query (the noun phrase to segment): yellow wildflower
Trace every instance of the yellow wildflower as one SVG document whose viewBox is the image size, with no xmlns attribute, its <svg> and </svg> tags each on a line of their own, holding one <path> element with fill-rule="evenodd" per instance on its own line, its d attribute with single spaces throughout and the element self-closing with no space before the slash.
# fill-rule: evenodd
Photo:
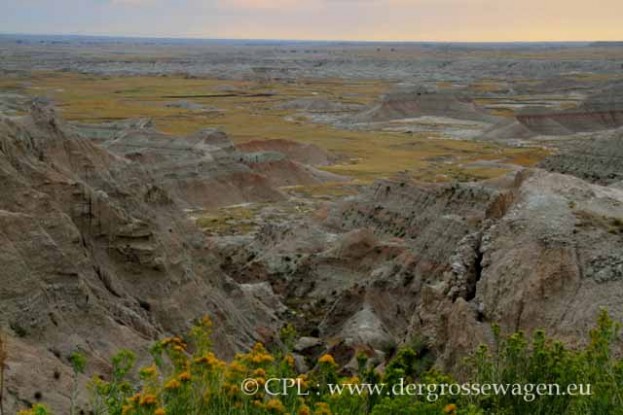
<svg viewBox="0 0 623 415">
<path fill-rule="evenodd" d="M 311 415 L 311 411 L 309 407 L 307 405 L 303 405 L 299 408 L 298 413 L 298 415 Z"/>
<path fill-rule="evenodd" d="M 247 369 L 246 368 L 244 365 L 237 361 L 233 361 L 230 365 L 229 367 L 232 372 L 238 372 L 242 373 L 246 372 Z"/>
<path fill-rule="evenodd" d="M 286 410 L 283 404 L 280 400 L 276 399 L 273 398 L 268 401 L 265 406 L 267 411 L 277 414 L 281 414 L 286 412 Z"/>
<path fill-rule="evenodd" d="M 256 342 L 253 347 L 252 350 L 252 352 L 257 353 L 265 353 L 266 351 L 266 350 L 263 344 L 259 342 Z"/>
<path fill-rule="evenodd" d="M 174 390 L 180 388 L 181 384 L 177 379 L 172 379 L 165 384 L 165 389 L 170 390 Z"/>
<path fill-rule="evenodd" d="M 199 364 L 203 364 L 211 368 L 219 369 L 223 367 L 224 367 L 225 363 L 219 359 L 211 352 L 210 352 L 194 360 L 194 363 Z"/>
<path fill-rule="evenodd" d="M 179 337 L 171 337 L 161 340 L 161 344 L 162 346 L 166 346 L 173 345 L 175 349 L 175 347 L 180 347 L 183 349 L 187 348 L 186 347 L 186 343 Z"/>
<path fill-rule="evenodd" d="M 269 354 L 256 354 L 251 357 L 251 362 L 256 363 L 254 364 L 259 364 L 271 362 L 275 359 Z"/>
<path fill-rule="evenodd" d="M 164 408 L 159 408 L 155 410 L 154 415 L 166 415 L 166 412 Z"/>
<path fill-rule="evenodd" d="M 190 373 L 191 372 L 184 371 L 186 372 L 182 372 L 178 377 L 181 382 L 186 382 L 190 381 L 192 377 Z"/>
<path fill-rule="evenodd" d="M 343 383 L 354 384 L 359 384 L 361 381 L 359 377 L 357 376 L 353 376 L 349 378 Z"/>
<path fill-rule="evenodd" d="M 330 409 L 328 404 L 324 402 L 319 402 L 317 403 L 316 404 L 316 408 L 314 412 L 314 415 L 333 415 Z"/>
<path fill-rule="evenodd" d="M 235 395 L 239 393 L 240 391 L 238 385 L 231 385 L 229 391 L 231 395 Z"/>
<path fill-rule="evenodd" d="M 157 399 L 155 395 L 149 394 L 145 394 L 140 398 L 139 405 L 142 406 L 148 406 L 153 405 L 155 404 Z"/>
<path fill-rule="evenodd" d="M 273 356 L 269 354 L 261 343 L 256 343 L 253 348 L 251 352 L 245 357 L 249 360 L 255 364 L 260 364 L 270 362 L 274 360 Z"/>
<path fill-rule="evenodd" d="M 155 365 L 151 365 L 151 366 L 143 368 L 139 371 L 140 376 L 144 378 L 151 378 L 156 376 L 157 374 L 157 369 Z"/>
<path fill-rule="evenodd" d="M 319 363 L 323 364 L 336 365 L 334 358 L 329 354 L 325 354 L 319 358 Z"/>
<path fill-rule="evenodd" d="M 293 368 L 295 365 L 295 361 L 294 357 L 290 354 L 287 354 L 284 359 L 287 365 Z"/>
<path fill-rule="evenodd" d="M 449 414 L 453 414 L 456 412 L 457 408 L 458 407 L 454 404 L 449 404 L 444 407 L 444 413 Z"/>
</svg>

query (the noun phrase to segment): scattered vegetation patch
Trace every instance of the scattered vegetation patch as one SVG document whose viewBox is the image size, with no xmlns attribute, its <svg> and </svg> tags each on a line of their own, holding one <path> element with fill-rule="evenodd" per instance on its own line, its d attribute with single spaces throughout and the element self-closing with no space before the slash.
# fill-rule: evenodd
<svg viewBox="0 0 623 415">
<path fill-rule="evenodd" d="M 212 323 L 208 318 L 201 319 L 185 337 L 169 337 L 156 342 L 150 349 L 153 363 L 138 369 L 138 376 L 133 378 L 135 357 L 132 352 L 122 351 L 112 359 L 112 373 L 106 377 L 94 377 L 90 384 L 93 413 L 112 415 L 187 415 L 220 414 L 253 415 L 286 414 L 315 415 L 444 415 L 475 415 L 498 414 L 529 415 L 598 415 L 623 413 L 623 361 L 615 357 L 614 348 L 618 339 L 620 327 L 603 311 L 590 335 L 590 342 L 582 349 L 570 350 L 560 342 L 550 339 L 541 331 L 536 331 L 529 341 L 521 331 L 504 338 L 495 327 L 495 347 L 480 346 L 464 363 L 465 379 L 457 379 L 432 369 L 424 347 L 418 340 L 410 347 L 401 347 L 386 365 L 384 374 L 371 368 L 365 353 L 359 352 L 356 357 L 358 367 L 355 374 L 346 376 L 340 373 L 334 357 L 328 354 L 321 355 L 312 370 L 302 375 L 295 370 L 295 360 L 291 352 L 296 336 L 290 326 L 282 331 L 282 347 L 269 351 L 259 342 L 249 352 L 237 354 L 231 362 L 220 360 L 212 351 L 211 333 Z M 422 394 L 405 394 L 392 386 L 401 384 L 460 385 L 468 384 L 525 385 L 555 384 L 563 391 L 571 390 L 568 385 L 590 385 L 590 392 L 537 394 L 536 388 L 522 387 L 521 393 L 455 394 L 426 388 Z M 360 387 L 367 384 L 388 385 L 387 393 L 370 393 L 366 387 L 359 393 L 330 393 L 330 384 L 340 384 Z M 267 393 L 265 387 L 269 379 L 293 378 L 295 387 L 283 388 L 278 394 Z M 46 415 L 50 413 L 42 404 L 36 404 L 32 409 L 23 411 L 19 415 Z"/>
<path fill-rule="evenodd" d="M 234 206 L 219 209 L 215 211 L 204 214 L 200 216 L 196 219 L 196 224 L 208 234 L 217 235 L 224 235 L 245 234 L 251 232 L 257 226 L 254 220 L 256 212 L 254 209 L 248 206 Z"/>
<path fill-rule="evenodd" d="M 533 165 L 547 155 L 541 148 L 513 148 L 471 141 L 436 139 L 429 134 L 414 134 L 345 130 L 312 122 L 299 116 L 295 122 L 287 120 L 298 115 L 295 109 L 287 110 L 278 109 L 280 103 L 312 95 L 342 104 L 370 104 L 392 87 L 385 81 L 313 80 L 302 80 L 296 83 L 272 83 L 164 76 L 99 77 L 72 73 L 52 73 L 38 72 L 29 77 L 27 86 L 23 86 L 26 79 L 10 78 L 4 86 L 18 88 L 33 96 L 45 96 L 54 100 L 65 118 L 72 121 L 95 123 L 133 118 L 151 118 L 158 129 L 173 134 L 189 134 L 203 128 L 220 128 L 227 132 L 236 143 L 262 138 L 291 140 L 315 144 L 324 150 L 343 156 L 340 163 L 322 169 L 368 182 L 383 177 L 388 177 L 400 171 L 409 170 L 418 180 L 437 180 L 445 174 L 448 167 L 489 159 L 503 159 L 524 166 Z M 208 108 L 218 108 L 220 116 L 179 106 L 170 106 L 171 96 L 192 96 L 193 104 Z M 501 170 L 491 170 L 470 175 L 472 179 L 490 178 L 506 172 Z M 435 164 L 427 161 L 439 157 L 454 157 L 451 164 Z M 219 93 L 218 88 L 225 86 L 236 89 L 237 93 Z"/>
</svg>

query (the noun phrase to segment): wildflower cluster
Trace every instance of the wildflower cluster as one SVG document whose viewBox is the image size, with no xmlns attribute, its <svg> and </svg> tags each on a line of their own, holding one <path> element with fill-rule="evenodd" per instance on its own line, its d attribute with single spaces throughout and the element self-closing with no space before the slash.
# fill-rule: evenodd
<svg viewBox="0 0 623 415">
<path fill-rule="evenodd" d="M 590 344 L 582 350 L 570 351 L 558 342 L 547 339 L 543 332 L 536 332 L 530 342 L 521 332 L 504 338 L 496 330 L 496 346 L 491 350 L 482 346 L 464 363 L 465 381 L 484 383 L 556 383 L 564 386 L 573 383 L 591 383 L 594 387 L 594 395 L 578 397 L 566 395 L 542 396 L 532 402 L 510 395 L 467 396 L 445 395 L 432 402 L 418 395 L 360 393 L 354 394 L 329 394 L 328 385 L 338 383 L 354 385 L 386 383 L 395 384 L 399 379 L 407 382 L 431 384 L 448 384 L 456 381 L 451 377 L 431 369 L 430 364 L 424 364 L 417 347 L 400 349 L 386 364 L 382 374 L 373 368 L 364 350 L 355 356 L 357 369 L 352 374 L 340 373 L 336 359 L 330 353 L 320 356 L 309 373 L 298 373 L 290 346 L 271 352 L 258 342 L 248 353 L 237 354 L 229 363 L 220 359 L 213 353 L 210 335 L 212 324 L 209 319 L 201 319 L 186 338 L 172 337 L 160 340 L 150 348 L 154 363 L 138 369 L 134 368 L 135 356 L 124 350 L 113 358 L 111 376 L 106 380 L 95 377 L 91 383 L 93 413 L 100 415 L 194 415 L 217 414 L 240 415 L 460 415 L 510 414 L 587 415 L 623 414 L 623 362 L 613 356 L 614 345 L 619 339 L 619 328 L 604 311 L 591 335 Z M 263 386 L 271 379 L 296 379 L 300 389 L 290 389 L 279 395 L 267 393 Z M 19 415 L 49 415 L 47 408 L 39 404 Z M 247 379 L 259 386 L 256 394 L 245 394 L 240 387 Z M 284 344 L 292 345 L 292 328 L 286 328 Z"/>
</svg>

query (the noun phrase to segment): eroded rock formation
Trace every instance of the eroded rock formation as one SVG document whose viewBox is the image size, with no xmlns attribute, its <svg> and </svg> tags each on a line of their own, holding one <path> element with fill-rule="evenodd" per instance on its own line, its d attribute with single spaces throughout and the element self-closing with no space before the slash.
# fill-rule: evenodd
<svg viewBox="0 0 623 415">
<path fill-rule="evenodd" d="M 216 351 L 226 356 L 258 339 L 258 331 L 268 333 L 276 328 L 274 316 L 245 293 L 250 291 L 230 280 L 219 268 L 212 254 L 204 248 L 204 236 L 185 217 L 178 203 L 151 169 L 115 154 L 74 133 L 45 108 L 35 108 L 31 115 L 20 119 L 4 118 L 0 120 L 0 317 L 1 329 L 10 335 L 7 375 L 8 394 L 5 408 L 10 411 L 35 400 L 35 392 L 43 391 L 42 397 L 58 413 L 64 413 L 68 403 L 67 387 L 48 387 L 53 383 L 68 384 L 70 378 L 67 358 L 72 351 L 79 350 L 89 355 L 89 371 L 107 372 L 105 361 L 120 348 L 143 350 L 154 339 L 166 333 L 182 333 L 198 316 L 210 314 L 221 328 L 215 338 Z M 238 309 L 250 311 L 248 316 Z M 150 156 L 158 158 L 155 150 Z"/>
</svg>

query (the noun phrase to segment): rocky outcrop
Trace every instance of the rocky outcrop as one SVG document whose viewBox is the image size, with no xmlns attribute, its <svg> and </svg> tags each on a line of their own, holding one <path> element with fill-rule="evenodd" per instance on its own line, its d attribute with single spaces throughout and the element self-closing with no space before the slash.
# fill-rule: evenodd
<svg viewBox="0 0 623 415">
<path fill-rule="evenodd" d="M 488 114 L 470 99 L 448 91 L 434 91 L 422 88 L 403 90 L 389 93 L 382 97 L 381 101 L 370 108 L 349 118 L 349 122 L 382 122 L 401 119 L 428 116 L 440 116 L 462 120 L 489 122 L 496 122 L 497 118 Z"/>
<path fill-rule="evenodd" d="M 80 133 L 94 140 L 110 151 L 125 158 L 142 164 L 161 188 L 187 208 L 206 209 L 250 202 L 276 202 L 284 199 L 284 195 L 277 188 L 284 186 L 315 184 L 330 181 L 344 181 L 343 177 L 316 169 L 312 165 L 329 165 L 330 156 L 316 146 L 284 140 L 256 140 L 235 146 L 226 134 L 218 130 L 207 129 L 185 137 L 170 136 L 156 131 L 149 122 L 142 120 L 94 126 L 82 124 L 78 126 Z"/>
<path fill-rule="evenodd" d="M 262 228 L 253 242 L 229 253 L 232 259 L 228 267 L 232 275 L 244 275 L 252 269 L 255 279 L 268 280 L 290 310 L 291 318 L 303 335 L 330 340 L 325 348 L 340 353 L 346 363 L 354 355 L 353 350 L 370 350 L 375 356 L 390 355 L 396 344 L 417 340 L 426 344 L 426 351 L 437 356 L 437 365 L 453 370 L 465 354 L 481 343 L 493 341 L 492 323 L 500 324 L 504 331 L 547 329 L 551 334 L 572 344 L 583 341 L 600 307 L 607 307 L 616 318 L 623 318 L 623 307 L 616 299 L 623 288 L 621 273 L 623 194 L 620 190 L 594 185 L 573 177 L 539 170 L 526 170 L 497 180 L 475 183 L 431 184 L 415 183 L 404 177 L 380 181 L 361 194 L 349 197 L 323 209 L 324 213 L 314 220 L 277 224 Z M 242 268 L 237 268 L 238 258 L 243 259 Z"/>
<path fill-rule="evenodd" d="M 623 179 L 623 135 L 623 128 L 611 132 L 596 134 L 586 137 L 581 137 L 571 140 L 567 140 L 558 144 L 559 149 L 556 153 L 540 162 L 540 166 L 545 169 L 565 174 L 570 174 L 591 182 L 607 185 L 619 182 Z"/>
<path fill-rule="evenodd" d="M 623 106 L 614 107 L 610 105 L 592 104 L 575 110 L 571 110 L 563 112 L 551 112 L 543 111 L 522 113 L 512 119 L 503 121 L 492 127 L 481 136 L 485 139 L 501 140 L 506 139 L 528 139 L 540 136 L 564 136 L 578 133 L 595 132 L 618 128 L 623 126 Z"/>
<path fill-rule="evenodd" d="M 525 180 L 518 192 L 516 203 L 502 219 L 489 229 L 484 237 L 482 277 L 478 284 L 475 301 L 485 320 L 499 322 L 508 330 L 544 328 L 560 337 L 576 342 L 578 333 L 585 333 L 600 307 L 606 307 L 619 320 L 623 315 L 623 309 L 619 301 L 623 284 L 621 269 L 623 263 L 621 231 L 616 225 L 623 216 L 623 193 L 599 186 L 594 186 L 573 177 L 537 171 Z"/>
<path fill-rule="evenodd" d="M 162 185 L 162 181 L 141 164 L 114 154 L 75 134 L 46 108 L 36 108 L 29 117 L 0 119 L 0 301 L 0 327 L 9 337 L 6 409 L 11 411 L 41 397 L 58 413 L 65 413 L 69 400 L 66 388 L 48 388 L 48 383 L 69 383 L 68 355 L 78 349 L 89 356 L 88 373 L 108 371 L 105 361 L 120 348 L 143 350 L 153 339 L 166 333 L 181 333 L 198 317 L 208 314 L 216 321 L 215 348 L 221 354 L 226 356 L 260 338 L 256 333 L 274 328 L 274 317 L 255 298 L 254 292 L 229 281 L 210 252 L 204 248 L 204 237 L 184 216 L 176 199 Z M 158 150 L 143 156 L 158 159 Z M 241 313 L 240 309 L 249 310 L 253 320 Z M 196 138 L 199 146 L 206 140 Z"/>
<path fill-rule="evenodd" d="M 440 277 L 434 278 L 431 272 L 414 294 L 415 311 L 411 317 L 408 336 L 423 336 L 429 339 L 429 345 L 439 353 L 438 364 L 451 368 L 457 363 L 464 350 L 472 350 L 477 344 L 491 340 L 490 323 L 499 324 L 506 332 L 544 328 L 551 334 L 572 344 L 585 341 L 588 329 L 602 306 L 606 307 L 618 319 L 623 318 L 623 308 L 617 299 L 623 288 L 623 281 L 619 278 L 621 263 L 621 229 L 616 226 L 623 214 L 623 193 L 606 188 L 592 185 L 573 177 L 539 171 L 522 173 L 499 194 L 505 195 L 504 210 L 492 209 L 501 197 L 492 198 L 487 210 L 491 213 L 499 211 L 499 218 L 492 215 L 480 223 L 478 232 L 468 234 L 457 244 L 451 243 L 456 251 L 440 263 L 448 264 Z"/>
<path fill-rule="evenodd" d="M 273 140 L 254 140 L 237 145 L 236 148 L 240 151 L 239 160 L 253 171 L 264 176 L 270 185 L 276 188 L 284 186 L 304 185 L 317 184 L 327 182 L 335 182 L 348 181 L 345 177 L 317 169 L 312 166 L 325 166 L 331 164 L 331 156 L 315 145 L 285 140 L 275 139 Z"/>
<path fill-rule="evenodd" d="M 114 153 L 143 165 L 158 185 L 188 208 L 211 208 L 253 201 L 262 202 L 281 200 L 284 196 L 273 187 L 266 176 L 249 168 L 242 160 L 227 135 L 217 130 L 203 130 L 186 137 L 176 137 L 164 134 L 154 130 L 150 123 L 125 123 L 124 125 L 108 127 L 108 134 L 103 134 L 102 130 L 106 126 L 80 126 L 80 131 L 88 137 L 98 140 L 103 147 Z"/>
<path fill-rule="evenodd" d="M 77 347 L 90 355 L 90 370 L 107 371 L 103 360 L 120 347 L 143 349 L 150 340 L 166 332 L 182 332 L 195 317 L 208 313 L 216 319 L 216 350 L 225 356 L 257 339 L 270 343 L 277 342 L 276 329 L 286 320 L 295 323 L 302 337 L 296 344 L 297 368 L 313 367 L 318 354 L 329 351 L 347 371 L 358 349 L 373 357 L 374 365 L 391 356 L 397 344 L 418 341 L 425 356 L 436 356 L 436 365 L 452 370 L 475 345 L 492 341 L 492 324 L 499 324 L 503 331 L 547 329 L 549 333 L 571 344 L 582 342 L 600 307 L 606 307 L 617 320 L 623 318 L 623 307 L 619 301 L 623 288 L 623 192 L 615 185 L 606 187 L 571 176 L 538 169 L 524 170 L 498 179 L 475 183 L 418 183 L 403 175 L 377 182 L 354 195 L 321 205 L 315 215 L 296 214 L 264 222 L 247 235 L 214 236 L 208 240 L 186 219 L 179 207 L 189 205 L 184 193 L 175 193 L 175 180 L 188 181 L 193 168 L 204 181 L 212 164 L 230 169 L 232 161 L 253 171 L 258 166 L 286 160 L 282 152 L 239 153 L 224 135 L 210 130 L 176 142 L 172 137 L 132 132 L 103 140 L 103 147 L 68 130 L 50 113 L 40 108 L 24 120 L 3 118 L 0 127 L 0 202 L 0 326 L 11 335 L 9 344 L 17 348 L 9 360 L 10 406 L 24 405 L 47 380 L 28 381 L 30 370 L 67 376 L 67 355 Z M 68 400 L 60 391 L 44 399 L 62 411 Z"/>
</svg>

